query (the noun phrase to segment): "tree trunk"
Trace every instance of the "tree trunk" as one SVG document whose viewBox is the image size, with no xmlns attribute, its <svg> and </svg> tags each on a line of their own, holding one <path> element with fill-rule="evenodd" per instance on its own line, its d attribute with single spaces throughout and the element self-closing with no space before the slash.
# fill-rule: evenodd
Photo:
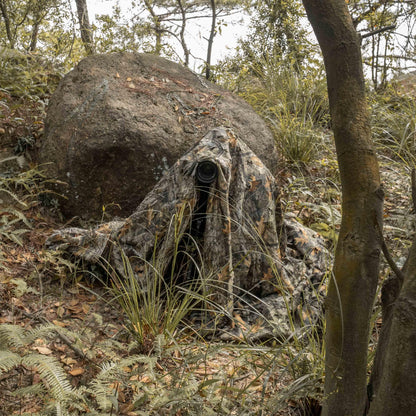
<svg viewBox="0 0 416 416">
<path fill-rule="evenodd" d="M 377 347 L 376 355 L 369 385 L 369 416 L 406 415 L 414 414 L 416 407 L 416 277 L 416 236 L 415 236 L 406 262 L 402 270 L 397 272 L 384 283 L 382 293 L 382 314 L 383 324 Z M 416 210 L 416 171 L 412 172 L 412 187 L 413 205 Z"/>
<path fill-rule="evenodd" d="M 211 64 L 212 48 L 214 39 L 216 32 L 215 33 L 216 27 L 216 1 L 212 0 L 210 1 L 212 12 L 211 26 L 210 35 L 208 41 L 207 57 L 206 62 L 206 79 L 210 80 L 212 76 L 211 71 Z"/>
<path fill-rule="evenodd" d="M 6 31 L 6 35 L 9 42 L 9 45 L 10 49 L 14 49 L 15 45 L 15 39 L 12 33 L 11 28 L 10 16 L 9 15 L 6 4 L 4 0 L 0 0 L 0 10 L 4 20 Z"/>
<path fill-rule="evenodd" d="M 329 100 L 342 186 L 342 222 L 336 251 L 333 277 L 330 282 L 326 304 L 326 366 L 324 416 L 363 416 L 366 400 L 366 381 L 369 325 L 378 279 L 380 246 L 377 227 L 381 228 L 382 220 L 383 193 L 380 187 L 379 167 L 371 138 L 370 123 L 366 100 L 359 38 L 344 0 L 302 0 L 322 50 L 326 69 Z"/>
<path fill-rule="evenodd" d="M 153 7 L 153 4 L 148 0 L 144 0 L 144 3 L 145 7 L 150 14 L 152 18 L 154 24 L 155 38 L 155 49 L 154 53 L 159 56 L 161 55 L 162 49 L 162 36 L 163 30 L 161 24 L 160 18 L 159 17 L 156 13 Z"/>
<path fill-rule="evenodd" d="M 370 385 L 373 395 L 369 410 L 369 416 L 414 415 L 416 407 L 416 276 L 416 237 L 410 251 L 408 263 L 404 276 L 404 281 L 399 294 L 392 307 L 391 313 L 383 324 L 382 336 L 377 349 L 374 371 Z"/>
<path fill-rule="evenodd" d="M 31 40 L 30 44 L 29 49 L 30 52 L 34 52 L 36 50 L 38 37 L 40 23 L 41 22 L 37 20 L 33 25 L 32 27 L 31 36 Z"/>
<path fill-rule="evenodd" d="M 85 49 L 88 55 L 94 54 L 94 48 L 93 35 L 92 28 L 89 22 L 88 12 L 86 0 L 76 0 L 76 4 L 79 22 L 80 26 L 81 38 Z"/>
<path fill-rule="evenodd" d="M 180 42 L 184 52 L 184 64 L 187 68 L 189 65 L 189 60 L 190 52 L 187 46 L 185 38 L 186 20 L 186 12 L 182 3 L 182 0 L 177 0 L 177 3 L 181 14 L 182 22 L 180 32 Z"/>
</svg>

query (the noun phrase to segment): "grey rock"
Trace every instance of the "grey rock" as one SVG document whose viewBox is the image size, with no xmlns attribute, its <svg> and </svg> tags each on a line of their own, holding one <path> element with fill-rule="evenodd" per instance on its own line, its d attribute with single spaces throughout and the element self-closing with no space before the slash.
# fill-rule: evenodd
<svg viewBox="0 0 416 416">
<path fill-rule="evenodd" d="M 156 56 L 136 53 L 116 53 L 105 55 L 97 55 L 86 58 L 64 77 L 50 101 L 45 124 L 45 133 L 39 156 L 40 162 L 46 164 L 50 176 L 67 183 L 67 187 L 58 187 L 57 191 L 65 197 L 61 201 L 62 212 L 68 217 L 77 215 L 86 218 L 100 219 L 104 208 L 109 215 L 124 216 L 131 214 L 168 168 L 209 130 L 218 125 L 230 127 L 241 137 L 273 173 L 276 169 L 278 158 L 272 135 L 264 122 L 246 102 L 216 85 L 207 81 L 180 65 Z"/>
</svg>

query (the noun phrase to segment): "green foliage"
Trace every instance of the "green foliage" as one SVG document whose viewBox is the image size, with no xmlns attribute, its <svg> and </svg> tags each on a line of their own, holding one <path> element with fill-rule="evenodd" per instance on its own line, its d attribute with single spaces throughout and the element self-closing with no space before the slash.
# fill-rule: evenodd
<svg viewBox="0 0 416 416">
<path fill-rule="evenodd" d="M 23 366 L 35 369 L 39 374 L 42 380 L 42 388 L 26 389 L 16 391 L 15 394 L 40 394 L 46 391 L 48 395 L 54 402 L 59 401 L 63 403 L 72 392 L 72 388 L 69 382 L 66 374 L 63 370 L 59 362 L 55 357 L 41 354 L 28 350 L 28 346 L 34 343 L 34 341 L 40 337 L 50 335 L 56 328 L 50 325 L 38 327 L 30 331 L 26 331 L 19 326 L 4 324 L 0 324 L 0 367 L 1 373 L 5 373 L 11 370 L 15 367 Z"/>
<path fill-rule="evenodd" d="M 31 0 L 2 0 L 0 27 L 0 43 L 12 49 L 17 48 L 28 50 L 33 50 L 36 45 L 39 27 L 52 11 L 57 13 L 61 7 L 64 7 L 65 3 L 60 0 L 39 0 L 35 1 Z"/>
<path fill-rule="evenodd" d="M 76 387 L 70 385 L 70 376 L 54 356 L 42 354 L 34 351 L 39 340 L 53 339 L 62 332 L 68 337 L 79 340 L 79 335 L 52 325 L 44 325 L 28 330 L 16 325 L 2 324 L 0 328 L 0 375 L 13 376 L 12 369 L 25 367 L 40 376 L 40 383 L 19 387 L 13 394 L 22 397 L 29 395 L 42 400 L 43 405 L 41 414 L 93 415 L 112 414 L 123 414 L 128 411 L 141 415 L 173 414 L 200 415 L 259 414 L 262 408 L 271 409 L 272 404 L 280 402 L 281 409 L 290 396 L 289 390 L 283 394 L 276 392 L 277 388 L 288 376 L 289 366 L 299 368 L 297 381 L 292 387 L 300 396 L 300 390 L 312 395 L 317 388 L 313 381 L 318 379 L 313 372 L 307 376 L 304 372 L 311 371 L 309 362 L 310 357 L 305 349 L 297 356 L 291 342 L 278 346 L 255 346 L 192 342 L 185 344 L 174 343 L 166 344 L 163 335 L 158 335 L 152 356 L 137 354 L 125 356 L 126 346 L 118 345 L 116 341 L 97 343 L 91 331 L 84 331 L 81 348 L 88 350 L 88 358 L 92 361 L 97 353 L 105 359 L 98 367 L 90 367 L 91 376 Z M 290 363 L 287 362 L 287 353 L 291 354 Z M 137 343 L 133 343 L 130 348 L 136 348 Z M 126 406 L 126 396 L 130 405 Z"/>
<path fill-rule="evenodd" d="M 2 0 L 2 7 L 0 13 L 0 50 L 8 50 L 7 55 L 16 54 L 20 52 L 28 58 L 40 61 L 44 60 L 44 66 L 53 61 L 55 65 L 63 64 L 67 70 L 66 62 L 72 65 L 79 60 L 82 55 L 81 42 L 74 39 L 75 24 L 70 4 L 62 0 Z M 19 74 L 22 78 L 25 74 Z"/>
<path fill-rule="evenodd" d="M 399 90 L 391 87 L 382 93 L 372 95 L 371 99 L 372 113 L 372 132 L 379 149 L 388 156 L 397 160 L 402 160 L 411 168 L 416 167 L 416 104 L 414 98 L 411 94 L 407 95 Z"/>
<path fill-rule="evenodd" d="M 25 53 L 10 49 L 0 47 L 0 82 L 1 88 L 16 97 L 24 97 L 36 101 L 43 99 L 55 89 L 62 75 L 54 65 L 44 59 L 32 54 Z"/>
<path fill-rule="evenodd" d="M 254 66 L 249 62 L 242 63 L 242 67 L 237 74 L 233 74 L 233 64 L 231 60 L 224 69 L 223 83 L 229 88 L 236 91 L 240 95 L 265 119 L 272 131 L 281 153 L 287 161 L 297 164 L 307 164 L 314 160 L 323 142 L 325 129 L 329 122 L 329 110 L 325 82 L 322 71 L 311 67 L 305 74 L 301 74 L 291 65 L 276 59 L 265 60 Z"/>
<path fill-rule="evenodd" d="M 0 220 L 0 235 L 3 241 L 11 241 L 21 246 L 23 245 L 22 235 L 32 230 L 32 225 L 24 212 L 38 204 L 38 197 L 41 193 L 46 192 L 45 187 L 46 177 L 37 169 L 32 169 L 15 175 L 0 174 L 0 198 L 10 202 L 5 205 L 2 210 Z"/>
<path fill-rule="evenodd" d="M 5 263 L 8 259 L 7 248 L 16 245 L 23 247 L 26 242 L 25 236 L 29 234 L 34 229 L 36 222 L 41 217 L 33 215 L 33 210 L 43 204 L 48 205 L 51 211 L 56 209 L 54 194 L 47 189 L 47 186 L 50 181 L 40 169 L 36 167 L 19 173 L 4 173 L 0 174 L 0 200 L 1 204 L 0 221 L 0 239 L 2 243 L 0 247 L 0 270 L 7 270 Z M 36 267 L 36 272 L 50 274 L 61 277 L 68 275 L 68 271 L 74 271 L 74 264 L 63 258 L 57 251 L 44 250 L 37 251 L 37 256 L 38 264 Z M 15 279 L 16 293 L 21 293 L 32 290 L 25 286 L 25 282 L 20 279 Z"/>
<path fill-rule="evenodd" d="M 0 222 L 0 237 L 4 242 L 8 241 L 13 242 L 21 246 L 23 245 L 23 235 L 31 230 L 32 226 L 29 220 L 26 216 L 25 211 L 37 204 L 37 196 L 42 186 L 40 183 L 43 179 L 42 175 L 34 169 L 14 176 L 10 176 L 6 174 L 0 175 L 0 197 L 2 201 L 5 199 L 10 201 L 7 205 L 5 203 L 1 213 Z M 4 251 L 0 248 L 0 255 Z M 16 209 L 12 205 L 17 205 Z"/>
<path fill-rule="evenodd" d="M 251 62 L 252 64 L 261 66 L 265 60 L 274 59 L 278 57 L 280 61 L 290 62 L 296 68 L 301 68 L 304 63 L 306 57 L 311 54 L 307 50 L 307 32 L 304 24 L 301 24 L 301 18 L 303 14 L 303 7 L 301 2 L 297 0 L 293 1 L 282 0 L 260 1 L 249 2 L 248 11 L 252 16 L 250 24 L 250 32 L 246 39 L 240 41 L 240 50 L 243 60 Z"/>
<path fill-rule="evenodd" d="M 363 62 L 368 76 L 374 89 L 380 91 L 387 87 L 389 82 L 398 71 L 405 72 L 413 70 L 414 64 L 414 40 L 412 34 L 415 21 L 415 15 L 413 5 L 405 1 L 389 0 L 381 2 L 369 2 L 365 0 L 352 0 L 347 2 L 354 25 L 361 34 L 375 33 L 371 36 L 362 38 L 362 44 Z M 373 32 L 388 28 L 377 33 Z"/>
<path fill-rule="evenodd" d="M 97 52 L 102 53 L 124 51 L 135 52 L 139 51 L 144 52 L 154 52 L 151 39 L 146 38 L 152 33 L 149 25 L 145 25 L 140 20 L 128 19 L 122 15 L 120 7 L 117 5 L 113 7 L 112 15 L 98 15 L 94 30 L 94 39 Z"/>
<path fill-rule="evenodd" d="M 184 323 L 186 317 L 195 305 L 197 301 L 190 294 L 180 290 L 171 282 L 167 282 L 156 266 L 148 264 L 143 273 L 143 280 L 138 280 L 132 270 L 128 259 L 124 258 L 128 278 L 113 278 L 113 289 L 115 297 L 122 307 L 128 318 L 128 328 L 143 350 L 148 351 L 154 348 L 154 342 L 158 335 L 162 334 L 167 340 L 178 335 L 179 325 Z"/>
</svg>

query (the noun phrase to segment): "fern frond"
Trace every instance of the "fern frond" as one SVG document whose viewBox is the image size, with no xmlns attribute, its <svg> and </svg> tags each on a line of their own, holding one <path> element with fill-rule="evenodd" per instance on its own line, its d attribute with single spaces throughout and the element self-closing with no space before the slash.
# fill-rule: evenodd
<svg viewBox="0 0 416 416">
<path fill-rule="evenodd" d="M 13 352 L 6 350 L 0 350 L 0 373 L 9 371 L 10 370 L 14 367 L 15 367 L 21 364 L 21 360 L 22 360 L 21 356 Z"/>
<path fill-rule="evenodd" d="M 25 366 L 36 368 L 49 391 L 50 391 L 51 396 L 61 402 L 66 396 L 72 392 L 72 388 L 65 372 L 55 357 L 32 353 L 22 357 L 22 364 L 27 365 Z"/>
<path fill-rule="evenodd" d="M 103 383 L 97 380 L 93 380 L 90 386 L 89 392 L 93 395 L 97 403 L 99 409 L 103 411 L 107 411 L 111 409 L 113 403 L 110 399 L 111 391 L 110 385 L 106 383 Z"/>
<path fill-rule="evenodd" d="M 108 359 L 116 359 L 120 356 L 117 351 L 125 351 L 127 346 L 123 343 L 114 339 L 110 338 L 109 338 L 101 341 L 100 341 L 98 345 L 100 349 L 104 351 L 104 352 L 108 357 Z"/>
<path fill-rule="evenodd" d="M 58 333 L 60 327 L 59 327 L 53 324 L 41 324 L 43 325 L 39 325 L 32 329 L 28 330 L 25 331 L 24 338 L 26 345 L 33 343 L 36 339 L 40 338 L 49 337 L 53 337 L 57 331 Z"/>
<path fill-rule="evenodd" d="M 26 396 L 27 395 L 40 396 L 46 393 L 46 390 L 42 383 L 36 383 L 38 384 L 33 384 L 29 386 L 19 388 L 12 392 L 12 395 L 20 397 Z"/>
<path fill-rule="evenodd" d="M 35 289 L 33 288 L 28 286 L 26 280 L 25 280 L 21 278 L 14 278 L 16 279 L 11 279 L 10 281 L 14 286 L 15 284 L 14 292 L 14 296 L 18 297 L 18 298 L 25 294 L 26 293 L 33 293 L 38 295 L 40 293 Z"/>
<path fill-rule="evenodd" d="M 109 362 L 103 363 L 101 366 L 101 370 L 97 376 L 97 379 L 104 379 L 108 377 L 108 375 L 110 375 L 116 373 L 118 369 L 117 363 L 111 361 Z"/>
<path fill-rule="evenodd" d="M 65 404 L 70 407 L 72 411 L 77 410 L 80 412 L 75 412 L 76 415 L 81 414 L 85 414 L 86 410 L 93 407 L 90 400 L 88 400 L 87 393 L 88 391 L 86 387 L 81 385 L 77 389 L 73 389 L 65 398 Z"/>
<path fill-rule="evenodd" d="M 119 361 L 118 365 L 116 365 L 120 368 L 123 368 L 129 366 L 140 363 L 143 364 L 147 365 L 149 370 L 153 371 L 157 361 L 157 357 L 151 357 L 144 355 L 133 355 Z"/>
<path fill-rule="evenodd" d="M 25 340 L 25 329 L 17 325 L 7 324 L 0 324 L 0 348 L 4 349 L 8 347 L 12 347 L 19 348 L 23 347 L 27 344 Z"/>
<path fill-rule="evenodd" d="M 43 416 L 46 413 L 46 415 L 61 416 L 73 416 L 69 412 L 65 407 L 62 407 L 62 402 L 58 400 L 53 400 L 47 404 L 43 410 L 45 413 L 42 413 Z"/>
<path fill-rule="evenodd" d="M 90 384 L 89 392 L 95 397 L 99 409 L 103 411 L 107 411 L 111 409 L 115 404 L 114 399 L 117 393 L 114 389 L 114 384 L 115 380 L 119 380 L 122 374 L 122 368 L 114 362 L 107 362 L 102 365 L 101 370 L 94 380 Z"/>
</svg>

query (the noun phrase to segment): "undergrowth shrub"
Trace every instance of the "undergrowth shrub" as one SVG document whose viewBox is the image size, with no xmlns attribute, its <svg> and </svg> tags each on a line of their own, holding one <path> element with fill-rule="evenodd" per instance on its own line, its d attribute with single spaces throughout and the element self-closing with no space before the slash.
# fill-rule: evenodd
<svg viewBox="0 0 416 416">
<path fill-rule="evenodd" d="M 372 130 L 373 136 L 381 152 L 395 160 L 401 160 L 412 169 L 416 164 L 416 104 L 413 96 L 407 95 L 394 87 L 395 86 L 391 86 L 384 91 L 378 94 L 374 93 L 370 98 L 370 102 L 372 110 Z"/>
<path fill-rule="evenodd" d="M 11 241 L 21 246 L 23 245 L 22 235 L 31 230 L 32 226 L 31 222 L 26 216 L 25 211 L 37 205 L 38 201 L 37 197 L 43 188 L 43 182 L 44 178 L 40 171 L 34 169 L 14 175 L 5 173 L 0 174 L 0 198 L 2 209 L 0 220 L 0 236 L 4 242 Z M 0 254 L 2 250 L 0 247 Z"/>
<path fill-rule="evenodd" d="M 123 254 L 124 269 L 123 277 L 113 272 L 111 281 L 112 285 L 112 293 L 121 306 L 127 317 L 126 325 L 133 337 L 137 341 L 142 352 L 149 352 L 153 350 L 155 340 L 162 335 L 166 341 L 180 338 L 179 332 L 186 326 L 186 319 L 199 301 L 193 294 L 193 282 L 188 283 L 188 287 L 181 288 L 165 278 L 157 264 L 145 263 L 143 274 L 139 280 L 133 271 L 128 258 Z"/>
<path fill-rule="evenodd" d="M 305 366 L 310 373 L 309 365 L 302 362 L 309 359 L 306 349 L 299 354 L 299 359 L 285 355 L 294 347 L 290 341 L 278 346 L 212 343 L 191 340 L 186 343 L 166 342 L 163 335 L 156 336 L 152 354 L 135 354 L 137 343 L 123 344 L 111 338 L 98 342 L 94 331 L 89 329 L 80 334 L 51 324 L 25 329 L 17 325 L 0 324 L 0 375 L 2 380 L 20 377 L 19 387 L 11 393 L 16 397 L 28 398 L 38 405 L 39 414 L 76 415 L 131 414 L 142 415 L 174 414 L 191 415 L 248 415 L 269 414 L 287 408 L 287 401 L 304 394 L 315 397 L 320 388 L 316 384 L 320 379 L 313 373 L 304 374 L 294 381 L 289 374 L 290 367 L 298 360 L 298 366 Z M 60 333 L 71 339 L 85 352 L 88 360 L 83 362 L 88 367 L 89 378 L 81 378 L 74 387 L 71 371 L 47 348 L 59 340 Z M 39 382 L 30 384 L 30 379 L 36 375 Z M 20 376 L 29 372 L 33 374 L 30 378 Z M 282 390 L 282 384 L 288 386 Z M 1 403 L 7 409 L 7 403 Z"/>
<path fill-rule="evenodd" d="M 7 264 L 10 260 L 10 251 L 15 252 L 14 246 L 22 248 L 28 241 L 28 236 L 37 228 L 39 223 L 45 224 L 39 209 L 42 206 L 47 206 L 50 213 L 58 214 L 58 206 L 55 194 L 48 189 L 48 182 L 57 182 L 48 178 L 39 166 L 22 172 L 0 172 L 0 239 L 2 243 L 0 247 L 0 271 L 9 271 Z M 35 251 L 36 265 L 32 265 L 38 273 L 46 273 L 56 277 L 66 278 L 69 271 L 74 271 L 74 264 L 67 259 L 63 258 L 59 253 L 39 247 Z"/>
<path fill-rule="evenodd" d="M 254 67 L 248 63 L 243 63 L 238 73 L 227 73 L 227 65 L 223 69 L 224 73 L 222 79 L 225 86 L 241 95 L 265 120 L 273 132 L 277 145 L 285 159 L 290 163 L 301 164 L 307 164 L 315 159 L 321 146 L 325 130 L 329 123 L 329 106 L 327 98 L 326 84 L 322 69 L 310 69 L 307 74 L 300 73 L 293 65 L 271 58 Z"/>
<path fill-rule="evenodd" d="M 29 98 L 33 100 L 38 100 L 52 93 L 63 75 L 57 67 L 36 54 L 25 53 L 3 47 L 0 50 L 0 84 L 1 88 L 16 97 L 25 98 Z"/>
</svg>

